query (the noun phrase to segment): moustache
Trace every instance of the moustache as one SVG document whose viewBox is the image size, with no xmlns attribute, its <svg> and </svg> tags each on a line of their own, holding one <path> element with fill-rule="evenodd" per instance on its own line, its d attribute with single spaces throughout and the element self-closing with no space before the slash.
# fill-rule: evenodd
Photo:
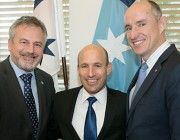
<svg viewBox="0 0 180 140">
<path fill-rule="evenodd" d="M 38 57 L 38 55 L 34 53 L 30 53 L 26 52 L 28 53 L 22 53 L 21 55 L 25 56 L 26 57 L 30 57 L 34 58 Z"/>
</svg>

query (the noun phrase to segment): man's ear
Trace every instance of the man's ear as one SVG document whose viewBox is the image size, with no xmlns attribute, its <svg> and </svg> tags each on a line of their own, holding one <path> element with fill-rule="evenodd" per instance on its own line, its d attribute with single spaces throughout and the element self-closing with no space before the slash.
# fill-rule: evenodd
<svg viewBox="0 0 180 140">
<path fill-rule="evenodd" d="M 162 15 L 159 21 L 159 25 L 160 33 L 161 34 L 165 31 L 167 22 L 167 17 L 163 16 Z"/>
<path fill-rule="evenodd" d="M 109 63 L 107 66 L 107 75 L 109 75 L 111 73 L 112 69 L 112 63 Z"/>
<path fill-rule="evenodd" d="M 12 43 L 13 43 L 11 39 L 9 39 L 8 42 L 8 50 L 10 51 L 12 47 Z"/>
</svg>

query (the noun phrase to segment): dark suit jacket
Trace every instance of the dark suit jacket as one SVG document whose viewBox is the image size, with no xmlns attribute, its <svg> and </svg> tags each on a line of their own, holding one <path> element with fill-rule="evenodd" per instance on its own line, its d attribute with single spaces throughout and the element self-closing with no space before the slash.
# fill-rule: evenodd
<svg viewBox="0 0 180 140">
<path fill-rule="evenodd" d="M 129 110 L 127 105 L 127 131 L 126 135 L 128 140 L 180 140 L 180 132 L 179 134 L 180 128 L 180 54 L 175 47 L 175 45 L 171 45 L 160 57 L 146 78 L 133 101 L 130 110 Z M 137 72 L 130 86 L 128 92 L 129 93 L 132 88 L 135 84 L 138 74 Z"/>
<path fill-rule="evenodd" d="M 9 59 L 8 57 L 6 60 L 0 63 L 0 140 L 32 140 L 32 134 L 31 125 L 29 117 L 28 112 L 22 91 L 19 84 L 14 71 L 10 64 Z M 38 94 L 39 106 L 39 124 L 37 140 L 45 140 L 46 138 L 48 123 L 50 114 L 50 110 L 52 106 L 52 99 L 53 95 L 55 92 L 53 81 L 51 77 L 51 76 L 39 69 L 35 69 L 35 73 L 37 85 Z"/>
<path fill-rule="evenodd" d="M 125 110 L 126 100 L 126 94 L 124 94 L 118 91 L 111 89 L 108 88 L 107 100 L 107 104 L 106 108 L 105 117 L 104 123 L 97 140 L 125 140 L 125 124 L 126 126 L 125 120 L 126 108 Z M 63 139 L 64 140 L 80 140 L 80 139 L 73 126 L 72 125 L 72 119 L 75 106 L 77 97 L 81 88 L 82 87 L 77 87 L 79 88 L 76 88 L 61 92 L 56 94 L 54 100 L 54 106 L 53 110 L 61 132 Z"/>
</svg>

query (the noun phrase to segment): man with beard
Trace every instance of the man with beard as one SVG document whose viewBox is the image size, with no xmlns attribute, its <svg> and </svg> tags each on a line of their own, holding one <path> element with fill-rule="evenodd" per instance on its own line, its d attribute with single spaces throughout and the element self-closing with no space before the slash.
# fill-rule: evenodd
<svg viewBox="0 0 180 140">
<path fill-rule="evenodd" d="M 42 59 L 46 41 L 47 37 L 47 31 L 44 25 L 41 21 L 36 18 L 32 16 L 23 16 L 15 21 L 11 26 L 9 30 L 9 34 L 8 47 L 10 54 L 7 59 L 0 63 L 0 127 L 0 139 L 3 140 L 41 140 L 45 140 L 47 132 L 48 125 L 50 118 L 51 105 L 52 97 L 55 92 L 53 81 L 50 75 L 41 70 L 36 68 Z"/>
</svg>

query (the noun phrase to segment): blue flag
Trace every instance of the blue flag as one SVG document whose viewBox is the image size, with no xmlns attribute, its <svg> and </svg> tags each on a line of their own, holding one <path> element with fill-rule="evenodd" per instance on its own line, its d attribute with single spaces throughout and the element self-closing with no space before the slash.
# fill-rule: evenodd
<svg viewBox="0 0 180 140">
<path fill-rule="evenodd" d="M 109 55 L 109 59 L 112 64 L 112 72 L 109 76 L 107 82 L 108 87 L 116 89 L 125 92 L 127 92 L 128 87 L 133 77 L 140 65 L 140 60 L 139 56 L 137 56 L 128 44 L 125 36 L 124 21 L 124 16 L 125 12 L 127 9 L 135 0 L 103 0 L 103 1 L 98 21 L 94 35 L 93 41 L 91 41 L 95 44 L 103 46 L 107 51 Z"/>
</svg>

